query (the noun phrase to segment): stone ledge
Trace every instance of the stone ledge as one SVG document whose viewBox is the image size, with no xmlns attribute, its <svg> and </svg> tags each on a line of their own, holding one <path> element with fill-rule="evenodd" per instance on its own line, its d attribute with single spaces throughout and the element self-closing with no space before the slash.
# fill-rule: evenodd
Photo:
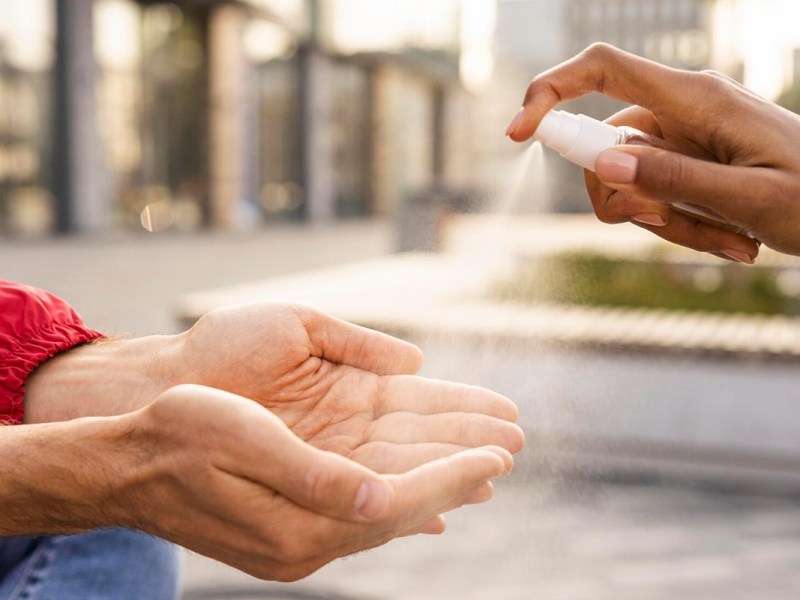
<svg viewBox="0 0 800 600">
<path fill-rule="evenodd" d="M 182 298 L 178 307 L 178 316 L 189 324 L 206 312 L 222 306 L 257 301 L 286 301 L 310 304 L 344 319 L 384 331 L 447 334 L 498 340 L 554 343 L 639 352 L 666 352 L 723 357 L 800 360 L 800 318 L 710 314 L 705 313 L 554 305 L 521 305 L 492 303 L 483 299 L 486 290 L 496 279 L 493 269 L 485 269 L 463 258 L 421 254 L 404 254 L 189 295 Z"/>
</svg>

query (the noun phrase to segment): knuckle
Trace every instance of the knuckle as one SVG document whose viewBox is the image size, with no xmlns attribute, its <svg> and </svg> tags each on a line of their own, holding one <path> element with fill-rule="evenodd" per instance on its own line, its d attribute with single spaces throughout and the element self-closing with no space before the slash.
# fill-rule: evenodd
<svg viewBox="0 0 800 600">
<path fill-rule="evenodd" d="M 659 149 L 654 149 L 639 156 L 639 166 L 637 172 L 636 186 L 648 198 L 664 200 L 681 200 L 675 194 L 680 190 L 684 190 L 692 187 L 691 176 L 691 170 L 686 168 L 683 157 L 673 152 Z"/>
<path fill-rule="evenodd" d="M 558 93 L 554 89 L 551 83 L 545 79 L 541 78 L 537 78 L 530 82 L 526 91 L 523 105 L 528 105 L 535 97 L 539 97 L 546 94 L 558 97 Z"/>
<path fill-rule="evenodd" d="M 730 76 L 722 72 L 712 69 L 705 69 L 700 72 L 700 75 L 708 79 L 714 80 L 721 89 L 731 89 L 740 87 L 740 83 Z"/>
<path fill-rule="evenodd" d="M 704 89 L 717 100 L 722 100 L 726 99 L 728 94 L 732 92 L 734 87 L 729 77 L 717 71 L 710 70 L 706 70 L 695 74 L 697 78 L 701 83 Z"/>
<path fill-rule="evenodd" d="M 312 506 L 317 506 L 323 503 L 330 495 L 335 483 L 335 474 L 330 465 L 324 465 L 316 464 L 309 467 L 304 476 L 303 484 L 305 493 L 308 500 Z"/>
<path fill-rule="evenodd" d="M 617 56 L 620 51 L 619 49 L 605 42 L 594 42 L 582 51 L 579 56 L 582 58 L 600 62 L 604 62 Z"/>
<path fill-rule="evenodd" d="M 303 579 L 313 573 L 315 569 L 309 567 L 304 565 L 293 565 L 288 567 L 282 567 L 273 572 L 270 578 L 281 583 L 293 583 Z"/>
<path fill-rule="evenodd" d="M 776 214 L 776 207 L 780 207 L 780 212 L 791 214 L 795 211 L 791 208 L 800 196 L 800 185 L 786 186 L 783 181 L 775 177 L 763 177 L 754 188 L 748 199 L 746 216 L 748 222 L 753 224 L 757 227 L 762 227 L 772 219 L 770 215 Z"/>
<path fill-rule="evenodd" d="M 320 310 L 304 304 L 298 303 L 285 303 L 280 306 L 286 316 L 295 318 L 307 331 L 313 331 L 317 330 L 324 324 L 327 315 Z"/>
<path fill-rule="evenodd" d="M 283 565 L 295 565 L 304 561 L 309 558 L 310 548 L 302 532 L 294 532 L 290 533 L 285 531 L 273 535 L 271 542 L 272 554 L 274 559 Z"/>
<path fill-rule="evenodd" d="M 672 190 L 690 188 L 692 187 L 691 172 L 684 167 L 684 161 L 673 153 L 663 152 L 662 155 L 666 168 L 660 170 L 664 177 L 663 189 L 668 192 Z"/>
<path fill-rule="evenodd" d="M 711 77 L 727 81 L 728 77 L 719 71 L 712 69 L 702 69 L 700 73 Z"/>
<path fill-rule="evenodd" d="M 611 225 L 626 222 L 630 216 L 624 211 L 625 195 L 618 191 L 610 190 L 606 190 L 598 200 L 593 203 L 596 216 L 602 223 Z"/>
<path fill-rule="evenodd" d="M 622 217 L 604 207 L 596 209 L 596 216 L 598 220 L 605 224 L 619 224 L 627 219 L 620 218 Z"/>
</svg>

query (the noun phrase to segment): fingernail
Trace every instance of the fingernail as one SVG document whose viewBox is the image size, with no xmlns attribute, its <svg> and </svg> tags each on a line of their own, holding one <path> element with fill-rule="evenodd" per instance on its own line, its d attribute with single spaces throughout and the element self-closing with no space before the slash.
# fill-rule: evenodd
<svg viewBox="0 0 800 600">
<path fill-rule="evenodd" d="M 755 260 L 750 255 L 745 252 L 739 250 L 729 249 L 724 249 L 720 253 L 737 262 L 748 264 L 754 264 Z"/>
<path fill-rule="evenodd" d="M 646 214 L 637 214 L 630 219 L 642 224 L 653 226 L 661 227 L 666 225 L 665 219 L 659 215 L 654 213 L 650 213 Z"/>
<path fill-rule="evenodd" d="M 607 150 L 599 154 L 596 161 L 595 168 L 596 174 L 601 181 L 611 183 L 631 183 L 635 180 L 638 166 L 638 159 L 634 156 L 621 151 Z"/>
<path fill-rule="evenodd" d="M 506 133 L 507 136 L 513 135 L 521 122 L 524 114 L 524 108 L 521 108 L 514 117 L 511 122 L 507 128 Z"/>
<path fill-rule="evenodd" d="M 367 519 L 374 519 L 384 513 L 388 507 L 390 497 L 389 494 L 388 484 L 379 481 L 371 480 L 366 480 L 361 485 L 357 493 L 355 500 L 355 511 L 361 516 Z"/>
</svg>

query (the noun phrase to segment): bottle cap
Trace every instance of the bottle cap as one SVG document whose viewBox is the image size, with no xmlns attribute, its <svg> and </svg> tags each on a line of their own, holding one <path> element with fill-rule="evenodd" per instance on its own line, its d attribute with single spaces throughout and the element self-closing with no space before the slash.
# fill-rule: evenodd
<svg viewBox="0 0 800 600">
<path fill-rule="evenodd" d="M 594 171 L 597 156 L 603 151 L 618 144 L 618 130 L 614 126 L 581 114 L 576 115 L 563 111 L 551 110 L 542 120 L 532 138 L 559 152 L 566 159 L 586 169 Z"/>
</svg>

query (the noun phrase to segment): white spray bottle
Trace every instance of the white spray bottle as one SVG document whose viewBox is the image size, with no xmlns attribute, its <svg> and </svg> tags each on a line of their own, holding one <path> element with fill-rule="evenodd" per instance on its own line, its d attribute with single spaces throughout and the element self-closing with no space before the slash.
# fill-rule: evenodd
<svg viewBox="0 0 800 600">
<path fill-rule="evenodd" d="M 553 149 L 571 162 L 594 172 L 597 156 L 603 151 L 615 146 L 632 143 L 644 144 L 675 151 L 681 151 L 669 146 L 664 140 L 628 126 L 617 127 L 581 114 L 575 114 L 552 109 L 542 120 L 532 138 Z M 694 204 L 677 202 L 670 205 L 679 211 L 717 226 L 740 233 L 746 233 L 714 211 Z"/>
</svg>

